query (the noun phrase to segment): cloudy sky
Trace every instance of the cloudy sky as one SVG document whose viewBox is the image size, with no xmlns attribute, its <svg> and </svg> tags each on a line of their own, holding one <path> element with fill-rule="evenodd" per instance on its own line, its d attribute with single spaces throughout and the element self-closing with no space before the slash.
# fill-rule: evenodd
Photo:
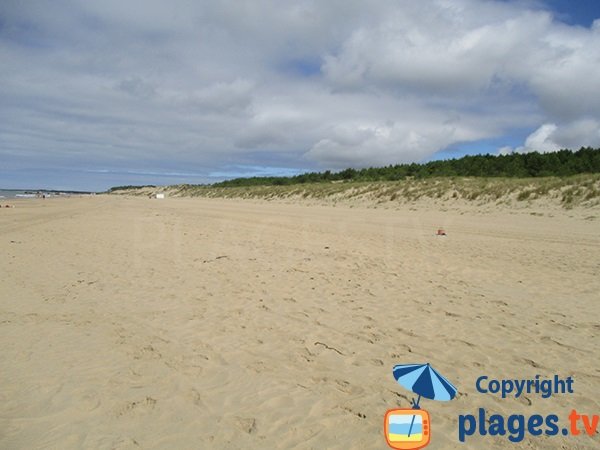
<svg viewBox="0 0 600 450">
<path fill-rule="evenodd" d="M 466 154 L 600 146 L 600 1 L 413 0 L 218 0 L 101 0 L 0 0 L 0 188 L 104 189 L 119 184 L 205 183 L 236 176 L 290 174 L 311 170 L 338 169 L 456 157 Z"/>
</svg>

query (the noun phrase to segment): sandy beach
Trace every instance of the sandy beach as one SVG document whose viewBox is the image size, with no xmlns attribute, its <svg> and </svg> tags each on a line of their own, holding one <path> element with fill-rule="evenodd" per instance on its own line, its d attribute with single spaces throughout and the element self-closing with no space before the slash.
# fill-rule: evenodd
<svg viewBox="0 0 600 450">
<path fill-rule="evenodd" d="M 421 401 L 431 415 L 432 449 L 482 448 L 591 449 L 600 447 L 600 436 L 528 436 L 514 444 L 504 436 L 469 436 L 463 444 L 458 441 L 458 417 L 484 408 L 491 414 L 557 414 L 562 429 L 571 410 L 600 415 L 600 233 L 598 209 L 582 211 L 555 210 L 532 214 L 523 209 L 480 212 L 476 206 L 458 211 L 406 207 L 387 209 L 258 201 L 170 198 L 163 200 L 107 196 L 80 198 L 12 201 L 17 207 L 0 210 L 0 449 L 219 449 L 224 448 L 387 449 L 383 431 L 383 417 L 388 408 L 409 407 L 413 394 L 398 385 L 391 374 L 394 364 L 429 363 L 458 387 L 459 394 L 452 402 Z M 574 392 L 545 398 L 536 393 L 510 398 L 476 392 L 475 382 L 482 374 L 497 380 L 572 376 Z M 435 236 L 438 228 L 443 228 L 448 236 Z"/>
</svg>

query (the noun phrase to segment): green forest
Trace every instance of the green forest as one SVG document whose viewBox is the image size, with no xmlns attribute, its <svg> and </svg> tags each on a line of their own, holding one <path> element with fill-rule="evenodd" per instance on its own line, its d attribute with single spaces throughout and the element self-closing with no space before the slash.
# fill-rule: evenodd
<svg viewBox="0 0 600 450">
<path fill-rule="evenodd" d="M 124 190 L 135 190 L 143 188 L 156 188 L 156 185 L 123 185 L 119 186 L 115 186 L 110 188 L 107 192 L 112 192 Z"/>
<path fill-rule="evenodd" d="M 408 178 L 453 177 L 512 177 L 519 178 L 557 176 L 561 177 L 585 173 L 600 173 L 600 149 L 583 147 L 577 151 L 565 150 L 548 153 L 533 152 L 529 153 L 515 153 L 504 155 L 470 155 L 455 159 L 433 161 L 421 164 L 415 163 L 391 165 L 385 167 L 356 169 L 350 168 L 336 172 L 329 171 L 308 173 L 287 177 L 260 177 L 238 178 L 224 181 L 211 185 L 216 187 L 288 185 L 320 182 L 343 181 L 396 181 Z"/>
</svg>

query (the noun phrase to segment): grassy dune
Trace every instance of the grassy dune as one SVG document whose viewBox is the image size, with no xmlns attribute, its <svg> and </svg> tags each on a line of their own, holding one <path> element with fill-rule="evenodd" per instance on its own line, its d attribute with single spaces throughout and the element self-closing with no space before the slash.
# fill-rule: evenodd
<svg viewBox="0 0 600 450">
<path fill-rule="evenodd" d="M 517 178 L 445 178 L 410 179 L 392 182 L 341 182 L 311 183 L 283 186 L 258 186 L 224 187 L 193 185 L 176 185 L 161 187 L 148 187 L 113 191 L 112 194 L 145 196 L 163 192 L 172 197 L 195 197 L 282 200 L 311 200 L 326 203 L 401 204 L 428 201 L 448 203 L 473 202 L 480 204 L 492 204 L 514 206 L 543 202 L 559 205 L 567 209 L 575 207 L 592 207 L 600 205 L 600 174 L 586 174 L 567 177 Z"/>
</svg>

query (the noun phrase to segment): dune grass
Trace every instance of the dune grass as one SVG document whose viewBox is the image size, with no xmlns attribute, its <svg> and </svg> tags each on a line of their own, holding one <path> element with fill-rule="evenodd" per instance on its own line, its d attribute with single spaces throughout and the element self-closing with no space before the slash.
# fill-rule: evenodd
<svg viewBox="0 0 600 450">
<path fill-rule="evenodd" d="M 445 177 L 418 179 L 407 179 L 400 181 L 356 182 L 323 182 L 276 186 L 244 186 L 228 187 L 193 185 L 177 185 L 161 188 L 160 191 L 168 191 L 170 196 L 280 200 L 302 199 L 332 202 L 342 201 L 362 201 L 370 203 L 384 203 L 388 202 L 409 203 L 427 199 L 442 202 L 465 201 L 475 201 L 480 203 L 513 204 L 526 204 L 546 199 L 567 208 L 578 206 L 592 207 L 600 204 L 600 174 L 583 174 L 567 177 L 506 178 L 478 177 Z M 132 194 L 131 189 L 123 193 Z"/>
</svg>

